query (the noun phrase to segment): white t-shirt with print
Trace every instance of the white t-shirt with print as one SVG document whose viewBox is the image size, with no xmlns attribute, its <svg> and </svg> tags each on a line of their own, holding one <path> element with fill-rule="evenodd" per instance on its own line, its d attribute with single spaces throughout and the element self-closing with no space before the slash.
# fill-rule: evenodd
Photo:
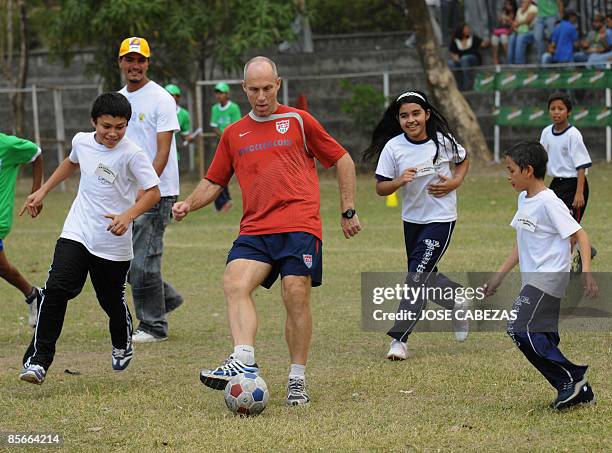
<svg viewBox="0 0 612 453">
<path fill-rule="evenodd" d="M 451 162 L 458 163 L 463 162 L 467 155 L 465 149 L 457 143 L 458 155 L 454 155 L 452 149 L 450 141 L 438 133 L 438 139 L 440 147 L 437 161 L 434 166 L 433 160 L 436 152 L 436 146 L 434 141 L 430 139 L 419 142 L 413 142 L 403 133 L 388 141 L 382 151 L 377 165 L 376 174 L 379 179 L 396 179 L 407 169 L 413 167 L 418 170 L 415 179 L 403 186 L 403 198 L 402 217 L 404 221 L 413 223 L 422 224 L 437 222 L 449 222 L 457 219 L 456 198 L 456 191 L 452 191 L 443 197 L 437 198 L 429 194 L 427 190 L 428 185 L 440 182 L 439 174 L 452 179 Z"/>
<path fill-rule="evenodd" d="M 143 149 L 152 163 L 157 153 L 157 133 L 170 131 L 175 132 L 180 129 L 176 112 L 176 102 L 166 90 L 152 80 L 136 91 L 128 92 L 127 86 L 118 91 L 129 100 L 132 110 L 132 115 L 127 128 L 126 136 Z M 159 187 L 162 197 L 169 196 L 175 196 L 179 194 L 179 179 L 178 164 L 175 138 L 173 133 L 168 161 L 164 170 L 160 176 L 160 183 Z"/>
<path fill-rule="evenodd" d="M 573 178 L 577 177 L 577 170 L 581 168 L 587 168 L 592 165 L 592 161 L 584 143 L 582 135 L 576 128 L 571 125 L 561 133 L 554 132 L 553 125 L 549 125 L 541 132 L 540 142 L 548 153 L 547 174 L 552 177 L 569 178 Z"/>
<path fill-rule="evenodd" d="M 132 141 L 125 137 L 113 148 L 109 148 L 95 141 L 95 132 L 76 134 L 72 141 L 72 149 L 68 160 L 79 165 L 81 174 L 78 192 L 67 217 L 60 237 L 77 241 L 84 245 L 90 253 L 101 258 L 116 261 L 128 261 L 133 258 L 132 239 L 132 227 L 128 228 L 127 232 L 121 236 L 117 236 L 106 230 L 112 221 L 104 217 L 107 214 L 120 214 L 134 205 L 139 188 L 149 189 L 159 184 L 159 179 L 145 153 Z"/>
<path fill-rule="evenodd" d="M 556 297 L 562 297 L 569 280 L 569 273 L 571 265 L 571 253 L 570 236 L 582 228 L 571 215 L 568 209 L 561 199 L 548 188 L 529 198 L 526 191 L 521 192 L 518 197 L 518 209 L 510 225 L 516 229 L 520 271 L 522 275 L 523 285 L 530 284 L 547 293 Z"/>
</svg>

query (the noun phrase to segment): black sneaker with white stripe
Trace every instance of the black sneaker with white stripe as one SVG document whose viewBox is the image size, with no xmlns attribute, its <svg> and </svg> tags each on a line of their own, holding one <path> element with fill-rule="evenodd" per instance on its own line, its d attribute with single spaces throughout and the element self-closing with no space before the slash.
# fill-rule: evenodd
<svg viewBox="0 0 612 453">
<path fill-rule="evenodd" d="M 563 410 L 578 404 L 594 403 L 595 399 L 592 389 L 585 377 L 581 381 L 577 382 L 573 381 L 565 383 L 558 392 L 558 396 L 553 404 L 555 409 L 559 410 Z"/>
<path fill-rule="evenodd" d="M 305 379 L 300 378 L 290 377 L 288 383 L 287 389 L 288 393 L 286 404 L 290 406 L 306 405 L 309 404 L 310 400 L 308 393 L 306 392 Z"/>
<path fill-rule="evenodd" d="M 200 381 L 206 386 L 216 390 L 223 390 L 231 379 L 239 374 L 248 373 L 259 374 L 259 369 L 257 364 L 247 365 L 230 355 L 228 359 L 226 359 L 222 365 L 214 369 L 202 369 L 200 373 Z"/>
<path fill-rule="evenodd" d="M 119 349 L 113 347 L 112 352 L 112 367 L 114 371 L 122 371 L 126 369 L 130 363 L 132 359 L 133 355 L 133 348 L 131 342 L 126 349 Z"/>
</svg>

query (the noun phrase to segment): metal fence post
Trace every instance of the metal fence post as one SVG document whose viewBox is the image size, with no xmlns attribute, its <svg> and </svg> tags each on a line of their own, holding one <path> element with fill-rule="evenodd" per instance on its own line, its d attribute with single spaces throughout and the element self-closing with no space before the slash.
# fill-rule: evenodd
<svg viewBox="0 0 612 453">
<path fill-rule="evenodd" d="M 196 122 L 201 130 L 203 130 L 203 102 L 202 85 L 196 83 L 196 116 L 197 114 Z M 199 134 L 196 138 L 197 142 L 198 160 L 198 178 L 202 178 L 204 174 L 205 162 L 204 163 L 205 158 L 204 141 L 202 134 Z"/>
<path fill-rule="evenodd" d="M 612 160 L 612 129 L 610 126 L 606 126 L 606 162 L 610 163 Z M 605 91 L 605 98 L 606 106 L 609 111 L 612 107 L 612 96 L 610 87 L 607 87 Z M 611 64 L 607 62 L 606 69 L 608 72 L 611 68 Z"/>
<path fill-rule="evenodd" d="M 282 88 L 283 104 L 285 105 L 289 105 L 289 79 L 283 79 Z"/>
<path fill-rule="evenodd" d="M 500 160 L 500 126 L 497 124 L 495 124 L 494 129 L 494 162 L 499 164 Z M 501 104 L 501 92 L 497 88 L 497 82 L 496 84 L 494 107 L 496 111 L 499 111 Z M 501 69 L 500 65 L 496 65 L 496 73 L 500 73 Z"/>
<path fill-rule="evenodd" d="M 57 151 L 58 167 L 64 159 L 65 127 L 63 114 L 62 97 L 61 91 L 57 88 L 53 88 L 53 97 L 56 128 Z M 60 188 L 63 193 L 66 189 L 65 182 L 61 182 Z"/>
<path fill-rule="evenodd" d="M 37 88 L 34 83 L 32 86 L 32 106 L 33 118 L 34 136 L 36 144 L 41 147 L 40 129 L 39 118 L 38 105 L 37 92 Z"/>
<path fill-rule="evenodd" d="M 389 74 L 386 70 L 383 74 L 383 92 L 385 99 L 385 108 L 388 107 L 389 103 L 390 89 Z"/>
</svg>

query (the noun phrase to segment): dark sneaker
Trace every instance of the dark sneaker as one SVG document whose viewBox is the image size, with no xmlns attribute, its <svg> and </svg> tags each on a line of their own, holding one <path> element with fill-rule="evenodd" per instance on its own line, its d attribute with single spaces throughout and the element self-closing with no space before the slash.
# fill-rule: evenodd
<svg viewBox="0 0 612 453">
<path fill-rule="evenodd" d="M 300 378 L 289 378 L 288 384 L 287 388 L 288 392 L 286 403 L 289 406 L 307 405 L 311 401 L 306 391 L 305 380 Z"/>
<path fill-rule="evenodd" d="M 133 348 L 131 342 L 127 349 L 119 349 L 113 347 L 112 352 L 112 367 L 114 371 L 121 371 L 125 370 L 128 366 L 133 356 Z"/>
<path fill-rule="evenodd" d="M 38 365 L 30 365 L 23 368 L 19 376 L 20 380 L 35 384 L 41 385 L 44 381 L 46 375 L 46 371 L 42 366 Z"/>
<path fill-rule="evenodd" d="M 206 386 L 216 390 L 223 390 L 231 379 L 238 374 L 248 373 L 259 374 L 259 369 L 257 364 L 247 365 L 239 360 L 235 359 L 230 354 L 230 357 L 224 361 L 222 365 L 212 370 L 206 369 L 202 369 L 200 373 L 200 381 Z"/>
<path fill-rule="evenodd" d="M 566 409 L 575 405 L 594 402 L 595 398 L 591 387 L 584 377 L 580 382 L 569 382 L 564 384 L 558 392 L 558 396 L 554 402 L 554 408 L 558 410 Z"/>
<path fill-rule="evenodd" d="M 43 298 L 43 294 L 41 288 L 34 287 L 30 295 L 26 297 L 25 301 L 28 305 L 29 310 L 28 321 L 28 325 L 31 327 L 36 327 L 38 314 L 38 308 Z"/>
</svg>

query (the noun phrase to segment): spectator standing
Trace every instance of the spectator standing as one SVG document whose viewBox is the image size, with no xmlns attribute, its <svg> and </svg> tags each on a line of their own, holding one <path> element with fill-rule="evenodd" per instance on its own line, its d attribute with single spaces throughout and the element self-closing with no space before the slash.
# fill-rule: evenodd
<svg viewBox="0 0 612 453">
<path fill-rule="evenodd" d="M 538 61 L 542 61 L 542 57 L 546 49 L 547 42 L 546 37 L 546 33 L 551 36 L 555 27 L 555 25 L 561 17 L 564 17 L 564 5 L 562 0 L 538 0 L 537 4 L 538 12 L 534 26 L 534 38 L 537 51 Z"/>
</svg>

